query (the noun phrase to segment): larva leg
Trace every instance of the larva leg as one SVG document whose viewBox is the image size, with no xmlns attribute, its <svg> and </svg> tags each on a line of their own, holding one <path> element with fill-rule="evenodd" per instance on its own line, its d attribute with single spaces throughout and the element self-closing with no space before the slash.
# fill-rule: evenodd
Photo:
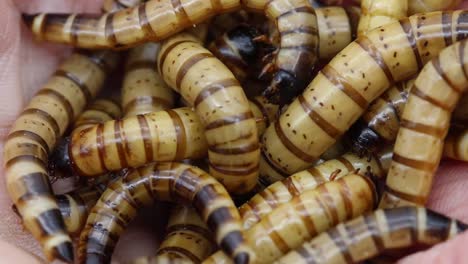
<svg viewBox="0 0 468 264">
<path fill-rule="evenodd" d="M 468 49 L 465 49 L 467 41 L 461 41 L 443 50 L 438 57 L 427 63 L 415 81 L 411 89 L 408 100 L 403 113 L 393 155 L 393 159 L 386 182 L 385 191 L 380 206 L 384 208 L 411 204 L 424 205 L 428 197 L 432 184 L 432 179 L 440 161 L 445 137 L 450 123 L 450 117 L 461 95 L 468 88 L 468 73 L 466 69 L 468 62 Z"/>
<path fill-rule="evenodd" d="M 463 0 L 408 0 L 408 14 L 411 15 L 419 13 L 430 12 L 434 11 L 447 10 L 452 10 L 458 7 L 462 1 Z"/>
<path fill-rule="evenodd" d="M 461 130 L 451 129 L 445 141 L 444 148 L 443 152 L 444 156 L 449 158 L 464 161 L 468 161 L 468 129 Z"/>
<path fill-rule="evenodd" d="M 269 125 L 275 118 L 277 114 L 279 109 L 278 105 L 272 104 L 263 96 L 258 96 L 249 100 L 250 108 L 254 116 L 256 122 L 257 128 L 258 136 L 261 136 Z"/>
<path fill-rule="evenodd" d="M 270 263 L 318 234 L 334 226 L 343 221 L 351 219 L 373 209 L 377 202 L 377 197 L 374 185 L 368 178 L 355 174 L 351 174 L 332 182 L 328 182 L 320 186 L 316 189 L 307 191 L 292 199 L 289 203 L 283 204 L 266 216 L 258 223 L 246 231 L 246 238 L 249 243 L 258 256 L 257 263 Z M 226 255 L 219 251 L 203 262 L 206 263 L 225 263 L 229 260 Z"/>
<path fill-rule="evenodd" d="M 255 120 L 247 99 L 239 83 L 228 69 L 207 50 L 203 48 L 193 36 L 186 34 L 180 34 L 163 42 L 158 59 L 159 71 L 167 84 L 181 94 L 188 103 L 193 106 L 205 128 L 205 136 L 208 142 L 208 152 L 211 174 L 225 185 L 229 192 L 235 194 L 243 194 L 249 192 L 255 186 L 258 174 L 259 146 Z"/>
<path fill-rule="evenodd" d="M 111 184 L 103 194 L 89 215 L 86 226 L 81 234 L 78 253 L 79 263 L 89 262 L 98 263 L 108 263 L 114 247 L 120 235 L 128 224 L 136 215 L 139 208 L 149 205 L 155 200 L 175 202 L 193 206 L 206 224 L 212 230 L 217 244 L 238 264 L 254 262 L 254 255 L 247 246 L 244 240 L 240 217 L 229 195 L 222 185 L 203 171 L 195 167 L 179 163 L 160 163 L 145 166 L 131 171 L 121 179 Z"/>
<path fill-rule="evenodd" d="M 47 167 L 48 155 L 55 145 L 58 139 L 65 131 L 68 126 L 80 113 L 88 102 L 94 97 L 100 88 L 106 76 L 116 64 L 116 56 L 108 52 L 86 55 L 74 53 L 65 61 L 37 94 L 33 97 L 28 105 L 13 124 L 4 146 L 4 161 L 6 185 L 10 197 L 21 215 L 24 225 L 39 241 L 47 258 L 51 260 L 57 258 L 69 262 L 73 261 L 73 252 L 70 238 L 66 232 L 63 221 L 51 191 L 47 173 Z"/>
<path fill-rule="evenodd" d="M 339 225 L 304 244 L 300 247 L 284 256 L 275 263 L 282 263 L 286 264 L 295 263 L 299 264 L 312 263 L 334 263 L 339 264 L 359 263 L 373 257 L 377 256 L 387 250 L 393 250 L 406 249 L 416 245 L 428 247 L 447 240 L 467 229 L 467 225 L 465 224 L 424 208 L 412 207 L 404 207 L 391 209 L 378 210 Z"/>
<path fill-rule="evenodd" d="M 300 195 L 306 191 L 314 189 L 318 186 L 326 182 L 335 180 L 353 172 L 358 172 L 374 178 L 382 178 L 386 172 L 381 166 L 378 158 L 373 156 L 369 157 L 361 158 L 354 154 L 348 153 L 337 159 L 327 161 L 321 164 L 306 170 L 296 173 L 281 181 L 276 182 L 254 196 L 247 202 L 239 207 L 239 212 L 242 218 L 244 228 L 247 229 L 260 221 L 265 216 L 280 206 L 289 202 L 295 197 Z"/>
<path fill-rule="evenodd" d="M 327 65 L 323 69 L 300 96 L 296 99 L 280 117 L 279 121 L 269 126 L 262 139 L 262 158 L 260 164 L 261 175 L 274 175 L 279 178 L 307 168 L 353 124 L 368 106 L 368 104 L 396 82 L 407 79 L 418 72 L 427 61 L 437 55 L 443 48 L 464 37 L 468 32 L 465 28 L 468 24 L 467 14 L 463 10 L 454 12 L 438 12 L 416 15 L 398 22 L 392 23 L 371 31 L 350 44 L 342 51 Z"/>
<path fill-rule="evenodd" d="M 414 78 L 407 81 L 398 83 L 390 88 L 372 103 L 362 116 L 360 120 L 354 124 L 350 130 L 350 139 L 352 143 L 353 150 L 358 153 L 366 154 L 375 151 L 381 146 L 393 143 L 396 139 L 397 134 L 400 127 L 400 121 L 408 96 L 409 90 L 414 82 Z"/>
<path fill-rule="evenodd" d="M 393 22 L 397 21 L 406 17 L 408 10 L 408 0 L 363 0 L 361 3 L 361 9 L 362 13 L 358 28 L 358 35 L 364 35 L 369 31 L 383 25 Z"/>
</svg>

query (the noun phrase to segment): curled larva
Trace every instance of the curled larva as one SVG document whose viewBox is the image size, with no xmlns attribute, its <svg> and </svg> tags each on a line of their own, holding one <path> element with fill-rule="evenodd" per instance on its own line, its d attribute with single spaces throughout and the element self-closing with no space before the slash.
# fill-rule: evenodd
<svg viewBox="0 0 468 264">
<path fill-rule="evenodd" d="M 64 223 L 56 202 L 53 198 L 47 172 L 48 155 L 54 147 L 69 125 L 83 110 L 100 89 L 106 76 L 117 65 L 117 56 L 110 52 L 99 52 L 86 55 L 75 53 L 65 60 L 44 86 L 39 90 L 13 124 L 4 146 L 4 162 L 6 185 L 7 190 L 21 217 L 24 225 L 40 243 L 48 260 L 59 259 L 70 262 L 73 260 L 73 250 L 70 238 L 65 229 Z"/>
</svg>

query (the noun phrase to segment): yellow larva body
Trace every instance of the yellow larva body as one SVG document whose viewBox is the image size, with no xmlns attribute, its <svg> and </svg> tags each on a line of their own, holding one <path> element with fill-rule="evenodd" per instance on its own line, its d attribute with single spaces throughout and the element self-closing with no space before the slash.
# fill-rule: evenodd
<svg viewBox="0 0 468 264">
<path fill-rule="evenodd" d="M 432 186 L 432 180 L 441 158 L 445 136 L 449 128 L 451 115 L 461 95 L 468 87 L 468 73 L 465 68 L 468 64 L 468 49 L 466 49 L 466 41 L 460 41 L 443 50 L 438 56 L 425 65 L 412 87 L 401 119 L 400 128 L 395 145 L 391 166 L 387 178 L 384 195 L 380 204 L 381 208 L 400 206 L 408 204 L 425 205 Z"/>
<path fill-rule="evenodd" d="M 373 209 L 377 201 L 375 186 L 369 179 L 363 176 L 355 174 L 351 174 L 332 182 L 328 182 L 320 186 L 314 190 L 309 190 L 294 198 L 288 203 L 282 205 L 266 216 L 259 222 L 246 231 L 246 238 L 248 242 L 257 255 L 257 263 L 270 263 L 303 243 L 321 232 L 343 221 L 351 219 Z M 231 263 L 228 258 L 223 252 L 219 251 L 208 258 L 202 263 Z"/>
<path fill-rule="evenodd" d="M 365 34 L 369 31 L 383 25 L 393 22 L 397 21 L 407 16 L 408 8 L 408 0 L 363 0 L 361 3 L 361 9 L 362 13 L 358 28 L 358 36 Z"/>
<path fill-rule="evenodd" d="M 155 200 L 176 202 L 187 205 L 191 204 L 207 225 L 213 232 L 215 240 L 237 264 L 255 262 L 255 256 L 246 244 L 242 230 L 240 217 L 235 206 L 225 188 L 212 177 L 196 167 L 179 163 L 161 163 L 147 165 L 131 171 L 121 179 L 109 185 L 89 215 L 86 226 L 81 234 L 78 251 L 78 263 L 92 262 L 107 263 L 110 259 L 114 247 L 120 235 L 128 224 L 136 215 L 139 208 L 152 204 Z"/>
<path fill-rule="evenodd" d="M 450 239 L 468 228 L 465 224 L 424 208 L 412 207 L 403 207 L 391 209 L 378 210 L 339 225 L 332 229 L 327 231 L 284 256 L 274 263 L 288 264 L 292 263 L 301 264 L 311 263 L 336 264 L 342 264 L 359 263 L 386 252 L 409 248 L 413 246 L 431 246 Z"/>
<path fill-rule="evenodd" d="M 258 134 L 253 113 L 249 107 L 249 103 L 239 83 L 225 66 L 207 50 L 203 48 L 193 36 L 183 33 L 165 41 L 162 45 L 158 60 L 159 72 L 168 85 L 180 93 L 187 102 L 193 106 L 205 129 L 205 134 L 208 144 L 208 154 L 211 174 L 225 185 L 229 192 L 235 194 L 242 194 L 250 191 L 255 186 L 258 174 L 259 147 L 258 142 Z"/>
<path fill-rule="evenodd" d="M 279 178 L 307 168 L 353 124 L 368 106 L 368 104 L 396 82 L 407 79 L 418 72 L 426 62 L 439 53 L 443 48 L 464 37 L 467 32 L 465 28 L 468 24 L 467 14 L 464 10 L 454 12 L 437 12 L 417 15 L 384 26 L 371 31 L 366 36 L 362 36 L 350 44 L 343 50 L 327 65 L 323 69 L 305 90 L 288 108 L 280 117 L 278 121 L 271 125 L 262 137 L 262 158 L 260 164 L 260 175 L 274 175 Z"/>
<path fill-rule="evenodd" d="M 411 15 L 419 13 L 446 10 L 452 10 L 458 7 L 462 1 L 463 0 L 408 0 L 408 14 Z"/>
<path fill-rule="evenodd" d="M 305 192 L 316 188 L 320 185 L 326 182 L 338 179 L 350 173 L 355 172 L 377 179 L 383 177 L 386 172 L 381 166 L 380 161 L 374 156 L 368 157 L 360 157 L 352 153 L 348 153 L 337 159 L 327 161 L 309 169 L 296 173 L 281 181 L 273 180 L 269 180 L 269 182 L 275 182 L 251 198 L 250 200 L 239 207 L 239 212 L 242 218 L 245 230 L 249 228 L 261 220 L 265 216 L 280 206 L 289 202 L 295 197 L 300 195 Z"/>
<path fill-rule="evenodd" d="M 104 0 L 103 3 L 102 9 L 102 13 L 113 12 L 127 8 L 135 6 L 145 1 L 141 0 Z"/>
<path fill-rule="evenodd" d="M 71 261 L 73 254 L 70 238 L 65 230 L 64 223 L 52 194 L 48 180 L 47 169 L 48 155 L 69 125 L 83 110 L 85 106 L 94 97 L 101 87 L 107 74 L 113 69 L 117 62 L 117 56 L 109 52 L 99 52 L 86 55 L 75 53 L 65 60 L 55 73 L 31 100 L 13 124 L 4 146 L 4 162 L 6 185 L 9 195 L 16 206 L 23 220 L 24 225 L 41 244 L 45 254 L 49 260 L 57 258 L 67 261 Z"/>
<path fill-rule="evenodd" d="M 167 86 L 159 75 L 155 72 L 156 68 L 156 57 L 159 50 L 159 44 L 153 43 L 146 43 L 131 50 L 128 55 L 126 65 L 125 75 L 122 88 L 122 106 L 126 117 L 129 117 L 173 108 L 174 104 L 174 98 L 173 91 Z"/>
<path fill-rule="evenodd" d="M 112 120 L 117 119 L 121 117 L 122 113 L 120 106 L 114 102 L 110 100 L 106 99 L 98 99 L 89 106 L 86 109 L 75 121 L 73 127 L 74 125 L 74 133 L 78 133 L 83 130 L 92 126 L 106 122 Z"/>
<path fill-rule="evenodd" d="M 443 152 L 444 156 L 449 158 L 464 161 L 468 161 L 468 129 L 467 128 L 463 129 L 451 129 L 445 141 L 444 148 Z"/>
</svg>

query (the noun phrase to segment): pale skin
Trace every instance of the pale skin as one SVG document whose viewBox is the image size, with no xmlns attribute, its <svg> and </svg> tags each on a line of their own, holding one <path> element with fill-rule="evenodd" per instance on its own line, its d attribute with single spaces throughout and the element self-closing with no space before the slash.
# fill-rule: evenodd
<svg viewBox="0 0 468 264">
<path fill-rule="evenodd" d="M 20 12 L 34 13 L 39 12 L 99 12 L 102 0 L 0 0 L 0 7 L 2 14 L 0 21 L 0 151 L 0 160 L 3 152 L 3 144 L 11 124 L 31 97 L 40 87 L 55 69 L 58 63 L 69 54 L 70 50 L 61 46 L 34 42 L 25 27 L 21 22 Z M 468 197 L 468 164 L 454 161 L 443 161 L 437 175 L 429 201 L 428 207 L 437 211 L 468 223 L 468 205 L 466 201 Z M 14 261 L 16 264 L 29 263 L 39 263 L 43 256 L 36 241 L 22 227 L 19 219 L 10 208 L 12 204 L 6 192 L 4 180 L 0 180 L 0 255 L 6 264 Z M 122 236 L 113 259 L 117 261 L 127 261 L 141 255 L 154 255 L 156 251 L 158 228 L 154 227 L 156 220 L 147 213 L 144 220 L 141 219 Z M 431 249 L 408 257 L 400 262 L 405 264 L 434 263 L 465 263 L 468 258 L 466 247 L 468 240 L 468 231 L 458 237 L 445 243 L 438 245 Z M 468 0 L 464 0 L 461 8 L 468 8 Z M 0 170 L 0 178 L 4 174 Z"/>
</svg>

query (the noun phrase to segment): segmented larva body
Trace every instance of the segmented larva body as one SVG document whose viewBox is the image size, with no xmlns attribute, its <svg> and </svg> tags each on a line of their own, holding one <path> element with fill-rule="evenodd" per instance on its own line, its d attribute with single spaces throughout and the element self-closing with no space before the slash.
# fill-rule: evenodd
<svg viewBox="0 0 468 264">
<path fill-rule="evenodd" d="M 377 202 L 377 196 L 374 184 L 366 177 L 356 174 L 350 174 L 335 181 L 326 183 L 313 190 L 309 190 L 294 198 L 288 203 L 282 205 L 269 214 L 263 217 L 261 221 L 246 231 L 246 239 L 258 256 L 257 263 L 270 263 L 318 234 L 334 226 L 343 221 L 351 219 L 373 209 Z M 204 263 L 228 263 L 229 260 L 223 252 L 219 251 L 208 258 Z"/>
<path fill-rule="evenodd" d="M 381 166 L 379 159 L 373 156 L 367 157 L 360 157 L 352 153 L 348 153 L 337 159 L 327 161 L 309 169 L 296 173 L 281 181 L 275 179 L 268 182 L 275 182 L 251 198 L 250 200 L 239 207 L 239 212 L 242 218 L 244 228 L 247 229 L 260 221 L 265 216 L 280 206 L 289 202 L 295 197 L 300 195 L 305 192 L 316 188 L 320 185 L 326 182 L 335 180 L 353 172 L 375 178 L 382 178 L 386 172 Z"/>
<path fill-rule="evenodd" d="M 444 148 L 443 152 L 444 156 L 449 158 L 464 161 L 468 161 L 468 128 L 463 129 L 465 130 L 451 129 L 445 141 Z"/>
<path fill-rule="evenodd" d="M 73 132 L 78 133 L 83 130 L 87 128 L 91 127 L 97 124 L 101 124 L 107 121 L 117 119 L 121 117 L 122 113 L 120 106 L 116 103 L 110 100 L 106 99 L 98 99 L 91 104 L 91 105 L 87 107 L 85 111 L 81 114 L 79 116 L 74 123 L 74 127 Z"/>
<path fill-rule="evenodd" d="M 409 0 L 408 3 L 408 14 L 411 15 L 419 13 L 423 13 L 428 12 L 446 10 L 452 10 L 458 7 L 462 1 L 463 0 L 448 0 L 444 1 L 440 0 Z"/>
<path fill-rule="evenodd" d="M 69 125 L 83 110 L 86 104 L 94 97 L 101 87 L 107 74 L 113 69 L 117 62 L 117 57 L 109 52 L 100 52 L 87 55 L 75 53 L 66 59 L 38 93 L 31 100 L 13 124 L 4 146 L 4 162 L 6 185 L 9 194 L 23 220 L 24 225 L 40 243 L 46 256 L 50 260 L 57 258 L 69 262 L 73 261 L 73 251 L 70 238 L 67 233 L 56 202 L 53 197 L 48 178 L 47 169 L 48 155 Z"/>
<path fill-rule="evenodd" d="M 203 158 L 208 150 L 203 127 L 196 114 L 188 108 L 177 109 L 155 112 L 126 118 L 121 120 L 114 120 L 93 126 L 80 133 L 73 133 L 68 153 L 74 169 L 80 176 L 94 176 L 128 167 L 137 167 L 153 161 L 165 161 L 182 160 L 188 158 Z"/>
<path fill-rule="evenodd" d="M 173 92 L 164 82 L 157 72 L 155 72 L 156 66 L 156 59 L 159 48 L 159 44 L 153 43 L 147 43 L 138 47 L 132 49 L 128 54 L 124 79 L 122 89 L 122 105 L 126 117 L 130 117 L 138 115 L 170 109 L 174 107 L 174 97 Z"/>
<path fill-rule="evenodd" d="M 256 123 L 258 135 L 259 137 L 264 133 L 266 129 L 275 119 L 279 109 L 279 106 L 275 104 L 271 104 L 265 97 L 261 96 L 257 96 L 249 100 L 250 108 L 254 116 Z"/>
<path fill-rule="evenodd" d="M 343 50 L 327 65 L 323 69 L 311 83 L 302 95 L 297 98 L 280 117 L 278 121 L 271 125 L 262 137 L 262 158 L 260 164 L 261 175 L 274 175 L 279 178 L 307 168 L 353 124 L 368 106 L 368 104 L 396 82 L 407 79 L 418 72 L 427 61 L 437 55 L 440 50 L 456 41 L 464 38 L 468 32 L 468 14 L 463 10 L 453 12 L 438 12 L 416 15 L 371 31 L 366 36 L 362 36 L 350 44 Z"/>
<path fill-rule="evenodd" d="M 241 194 L 251 191 L 256 184 L 258 172 L 259 148 L 257 130 L 254 117 L 247 99 L 241 86 L 227 67 L 207 50 L 192 36 L 182 33 L 163 42 L 158 58 L 159 72 L 167 84 L 181 94 L 186 101 L 194 107 L 205 129 L 205 134 L 208 144 L 208 154 L 211 175 L 220 180 L 231 194 Z"/>
<path fill-rule="evenodd" d="M 102 8 L 102 13 L 114 12 L 120 10 L 132 7 L 144 2 L 143 0 L 104 0 Z"/>
<path fill-rule="evenodd" d="M 355 124 L 353 126 L 351 130 L 353 148 L 356 152 L 361 153 L 374 152 L 379 146 L 393 143 L 396 139 L 397 134 L 400 127 L 400 119 L 407 101 L 409 91 L 415 79 L 414 78 L 407 81 L 400 82 L 390 88 L 374 101 L 372 103 L 362 116 L 360 120 Z"/>
<path fill-rule="evenodd" d="M 440 52 L 439 56 L 428 62 L 416 79 L 410 91 L 409 98 L 404 110 L 400 124 L 400 128 L 395 145 L 392 163 L 387 178 L 384 194 L 380 206 L 384 208 L 410 204 L 425 205 L 432 185 L 432 180 L 441 158 L 445 138 L 449 127 L 451 114 L 455 107 L 461 95 L 468 87 L 468 73 L 465 69 L 468 64 L 468 49 L 466 49 L 466 40 L 454 44 Z"/>
<path fill-rule="evenodd" d="M 327 231 L 284 256 L 275 263 L 282 263 L 286 264 L 295 263 L 299 264 L 314 263 L 329 263 L 340 264 L 359 263 L 388 251 L 395 251 L 409 248 L 416 245 L 428 247 L 447 240 L 467 229 L 467 225 L 458 221 L 424 208 L 412 207 L 402 207 L 390 209 L 377 210 L 337 226 Z"/>
<path fill-rule="evenodd" d="M 120 235 L 128 224 L 136 215 L 139 208 L 152 204 L 154 200 L 175 202 L 193 206 L 204 221 L 213 232 L 216 243 L 237 263 L 247 263 L 255 261 L 255 256 L 246 244 L 243 235 L 240 217 L 235 206 L 225 188 L 212 177 L 196 167 L 180 163 L 160 163 L 158 164 L 151 164 L 131 171 L 121 179 L 111 184 L 103 194 L 89 215 L 86 225 L 81 235 L 78 252 L 79 263 L 89 262 L 96 263 L 107 263 L 110 259 L 114 247 Z"/>
<path fill-rule="evenodd" d="M 384 25 L 397 21 L 406 17 L 408 10 L 408 0 L 362 0 L 361 3 L 361 11 L 362 13 L 358 28 L 358 36 L 365 34 L 369 31 L 378 27 Z"/>
<path fill-rule="evenodd" d="M 199 263 L 213 253 L 216 248 L 216 243 L 213 241 L 211 232 L 193 208 L 189 207 L 176 206 L 172 209 L 166 230 L 167 230 L 166 236 L 157 252 L 156 260 L 162 257 L 175 258 L 180 258 L 185 259 L 195 264 Z"/>
</svg>

